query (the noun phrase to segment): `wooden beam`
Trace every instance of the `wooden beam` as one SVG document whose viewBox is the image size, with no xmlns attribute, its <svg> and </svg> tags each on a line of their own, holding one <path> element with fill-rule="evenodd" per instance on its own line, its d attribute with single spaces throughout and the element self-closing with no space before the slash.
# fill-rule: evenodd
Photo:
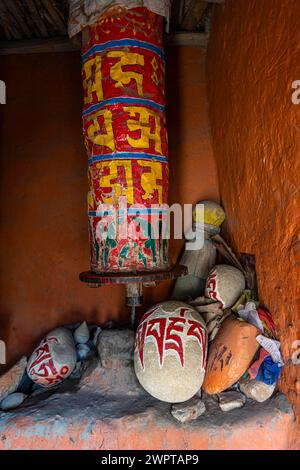
<svg viewBox="0 0 300 470">
<path fill-rule="evenodd" d="M 59 37 L 55 38 L 35 39 L 28 40 L 8 41 L 0 41 L 0 55 L 24 54 L 45 53 L 50 53 L 78 51 L 80 48 L 74 46 L 72 42 L 66 37 Z"/>
<path fill-rule="evenodd" d="M 80 51 L 80 46 L 74 43 L 67 37 L 55 37 L 57 38 L 34 39 L 11 41 L 0 41 L 0 55 L 45 53 L 72 52 L 76 51 Z M 165 46 L 189 46 L 206 47 L 208 38 L 207 34 L 195 32 L 180 32 L 171 34 L 165 36 Z"/>
<path fill-rule="evenodd" d="M 61 18 L 54 4 L 53 5 L 53 0 L 42 0 L 41 3 L 44 7 L 50 16 L 50 22 L 59 33 L 63 35 L 67 33 L 67 28 L 65 23 Z"/>
<path fill-rule="evenodd" d="M 195 46 L 205 48 L 207 45 L 208 40 L 208 36 L 206 33 L 194 32 L 176 32 L 178 33 L 173 33 L 165 36 L 165 46 Z"/>
<path fill-rule="evenodd" d="M 23 34 L 19 27 L 19 26 L 15 19 L 7 9 L 5 3 L 1 2 L 0 5 L 0 17 L 2 26 L 4 29 L 6 37 L 9 39 L 11 38 L 19 40 L 23 39 Z"/>
<path fill-rule="evenodd" d="M 182 29 L 190 31 L 193 31 L 197 27 L 200 22 L 205 10 L 207 6 L 207 2 L 205 1 L 193 0 L 190 5 L 186 12 L 181 25 Z"/>
<path fill-rule="evenodd" d="M 31 32 L 22 15 L 23 11 L 20 8 L 20 3 L 16 1 L 12 2 L 9 0 L 2 0 L 4 3 L 7 9 L 17 22 L 22 30 L 24 34 L 27 38 L 31 38 L 32 36 L 32 32 Z"/>
<path fill-rule="evenodd" d="M 40 15 L 34 0 L 27 0 L 27 6 L 30 12 L 32 18 L 35 24 L 39 31 L 41 37 L 45 38 L 49 36 L 48 33 L 47 29 Z"/>
</svg>

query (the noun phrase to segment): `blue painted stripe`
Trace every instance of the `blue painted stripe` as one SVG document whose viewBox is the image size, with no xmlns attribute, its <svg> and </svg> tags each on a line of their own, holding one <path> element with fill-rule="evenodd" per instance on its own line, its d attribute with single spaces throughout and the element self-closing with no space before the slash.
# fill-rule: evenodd
<svg viewBox="0 0 300 470">
<path fill-rule="evenodd" d="M 89 165 L 91 165 L 96 162 L 104 161 L 108 160 L 125 159 L 136 160 L 138 159 L 143 160 L 156 161 L 164 163 L 168 161 L 166 156 L 162 156 L 149 154 L 147 153 L 123 152 L 119 152 L 119 153 L 100 155 L 96 155 L 92 157 L 88 160 Z"/>
<path fill-rule="evenodd" d="M 167 212 L 167 209 L 159 208 L 138 208 L 130 207 L 132 208 L 128 208 L 128 214 L 131 215 L 136 215 L 137 213 L 142 214 L 159 214 L 165 212 Z"/>
<path fill-rule="evenodd" d="M 83 111 L 83 116 L 86 116 L 106 106 L 110 105 L 121 104 L 130 105 L 135 104 L 144 106 L 148 106 L 163 112 L 165 111 L 165 106 L 159 104 L 151 100 L 143 99 L 139 98 L 121 97 L 115 97 L 117 98 L 113 98 L 101 101 L 101 102 L 93 105 Z"/>
<path fill-rule="evenodd" d="M 92 46 L 87 52 L 82 55 L 82 60 L 83 62 L 89 58 L 93 55 L 98 53 L 103 52 L 109 49 L 123 47 L 137 47 L 143 49 L 148 50 L 155 53 L 160 56 L 164 61 L 165 55 L 162 49 L 154 45 L 147 42 L 131 39 L 123 39 L 119 40 L 109 41 L 105 43 Z"/>
<path fill-rule="evenodd" d="M 132 206 L 127 209 L 127 214 L 129 215 L 146 214 L 154 214 L 167 213 L 169 209 L 163 208 L 141 208 Z M 114 212 L 106 210 L 102 211 L 89 211 L 88 214 L 89 217 L 98 217 L 109 216 L 114 215 Z M 119 212 L 116 208 L 116 215 L 117 215 L 121 216 L 125 214 L 125 211 L 121 209 Z"/>
<path fill-rule="evenodd" d="M 110 211 L 89 211 L 88 214 L 89 217 L 98 217 L 109 216 L 114 215 L 114 212 Z"/>
</svg>

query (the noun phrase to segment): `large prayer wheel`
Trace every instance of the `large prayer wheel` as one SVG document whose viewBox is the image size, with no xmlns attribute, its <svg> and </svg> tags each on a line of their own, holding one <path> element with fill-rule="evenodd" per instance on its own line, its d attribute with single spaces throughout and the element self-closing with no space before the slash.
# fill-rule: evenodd
<svg viewBox="0 0 300 470">
<path fill-rule="evenodd" d="M 95 273 L 150 271 L 169 269 L 168 250 L 168 241 L 163 235 L 166 228 L 167 216 L 166 206 L 168 189 L 168 156 L 164 90 L 165 72 L 165 60 L 162 43 L 163 35 L 163 17 L 145 8 L 124 9 L 111 9 L 96 22 L 85 29 L 83 37 L 82 72 L 84 93 L 83 128 L 86 149 L 88 154 L 88 170 L 89 178 L 88 209 L 91 255 L 91 270 Z"/>
</svg>

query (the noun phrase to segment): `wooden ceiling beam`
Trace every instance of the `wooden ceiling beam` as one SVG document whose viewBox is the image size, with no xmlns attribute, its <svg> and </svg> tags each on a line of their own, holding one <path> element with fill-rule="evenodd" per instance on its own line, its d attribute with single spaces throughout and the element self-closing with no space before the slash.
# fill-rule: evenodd
<svg viewBox="0 0 300 470">
<path fill-rule="evenodd" d="M 30 39 L 33 35 L 25 20 L 24 19 L 24 12 L 20 3 L 16 0 L 13 1 L 9 0 L 2 0 L 8 11 L 12 16 L 15 20 L 15 21 L 20 27 L 26 37 Z"/>
<path fill-rule="evenodd" d="M 32 19 L 34 22 L 38 30 L 41 37 L 45 38 L 49 37 L 47 29 L 40 15 L 34 0 L 27 0 L 27 5 L 31 15 Z"/>
<path fill-rule="evenodd" d="M 186 30 L 191 31 L 195 30 L 199 23 L 207 6 L 207 1 L 205 1 L 193 0 L 190 4 L 186 12 L 181 25 L 182 29 Z"/>
<path fill-rule="evenodd" d="M 56 38 L 38 39 L 31 39 L 12 41 L 0 41 L 0 55 L 45 53 L 72 52 L 76 51 L 80 51 L 80 45 L 74 43 L 67 37 L 54 37 Z M 165 46 L 195 46 L 205 48 L 207 44 L 208 35 L 204 33 L 192 32 L 177 32 L 179 33 L 170 34 L 165 36 Z"/>
<path fill-rule="evenodd" d="M 59 14 L 54 4 L 53 5 L 53 0 L 40 0 L 44 8 L 48 14 L 50 18 L 50 22 L 59 33 L 59 34 L 64 35 L 67 33 L 67 27 L 66 25 Z"/>
</svg>

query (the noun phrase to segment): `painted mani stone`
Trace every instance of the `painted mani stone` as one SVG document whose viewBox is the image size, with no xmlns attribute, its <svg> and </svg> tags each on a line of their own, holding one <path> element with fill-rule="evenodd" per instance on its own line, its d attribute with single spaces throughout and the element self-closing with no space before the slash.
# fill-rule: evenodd
<svg viewBox="0 0 300 470">
<path fill-rule="evenodd" d="M 232 307 L 245 288 L 245 279 L 243 273 L 233 266 L 221 264 L 214 267 L 207 278 L 205 290 L 205 296 L 213 300 L 221 302 L 223 309 Z"/>
<path fill-rule="evenodd" d="M 184 402 L 194 396 L 200 389 L 204 378 L 207 352 L 207 334 L 204 321 L 198 312 L 185 303 L 177 301 L 169 301 L 157 305 L 146 312 L 142 318 L 137 331 L 134 355 L 134 365 L 136 374 L 140 383 L 149 394 L 162 401 L 173 403 Z"/>
<path fill-rule="evenodd" d="M 209 351 L 205 378 L 203 384 L 203 390 L 209 394 L 217 394 L 227 389 L 239 380 L 251 363 L 253 358 L 259 347 L 256 337 L 259 333 L 258 329 L 246 322 L 239 320 L 232 315 L 222 322 L 221 328 L 211 344 Z"/>
<path fill-rule="evenodd" d="M 32 354 L 28 362 L 27 369 L 28 376 L 36 383 L 45 387 L 50 387 L 58 384 L 68 377 L 72 372 L 76 363 L 76 352 L 72 333 L 67 329 L 62 327 L 53 330 L 42 340 Z"/>
<path fill-rule="evenodd" d="M 168 220 L 166 207 L 168 188 L 168 152 L 165 110 L 165 59 L 162 42 L 163 38 L 163 17 L 143 8 L 125 9 L 119 16 L 112 13 L 101 18 L 85 31 L 82 55 L 82 73 L 84 97 L 83 116 L 83 129 L 85 144 L 88 155 L 88 174 L 89 180 L 88 209 L 91 255 L 91 268 L 95 273 L 165 269 L 169 267 L 167 238 L 162 235 L 167 230 Z"/>
<path fill-rule="evenodd" d="M 196 206 L 193 209 L 193 223 L 203 223 L 217 228 L 221 226 L 225 219 L 225 213 L 223 208 L 218 204 L 212 201 L 207 200 L 203 200 L 198 202 Z M 203 213 L 201 206 L 203 206 Z"/>
</svg>

